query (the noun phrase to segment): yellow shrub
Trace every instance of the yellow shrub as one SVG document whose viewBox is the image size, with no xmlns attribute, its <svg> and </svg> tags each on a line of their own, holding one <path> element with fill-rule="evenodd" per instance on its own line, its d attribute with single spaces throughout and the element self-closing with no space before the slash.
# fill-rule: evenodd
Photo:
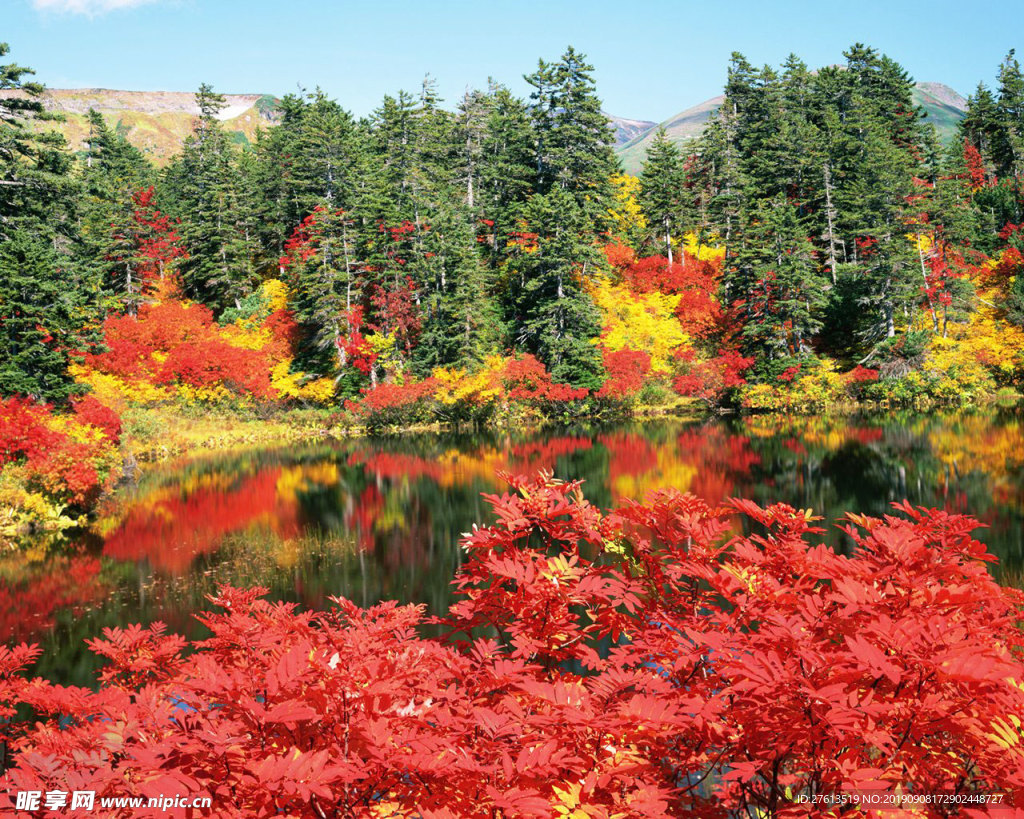
<svg viewBox="0 0 1024 819">
<path fill-rule="evenodd" d="M 688 257 L 695 258 L 701 261 L 716 261 L 724 258 L 725 253 L 725 249 L 724 245 L 719 246 L 715 245 L 704 245 L 700 244 L 696 235 L 692 232 L 685 235 L 683 246 L 685 252 Z"/>
<path fill-rule="evenodd" d="M 651 356 L 651 370 L 660 373 L 670 373 L 675 352 L 687 344 L 688 339 L 674 313 L 680 299 L 680 295 L 668 295 L 655 292 L 639 295 L 633 294 L 625 284 L 616 285 L 602 280 L 591 287 L 591 295 L 603 315 L 604 331 L 601 342 L 611 352 L 623 349 L 631 349 L 646 352 Z"/>
</svg>

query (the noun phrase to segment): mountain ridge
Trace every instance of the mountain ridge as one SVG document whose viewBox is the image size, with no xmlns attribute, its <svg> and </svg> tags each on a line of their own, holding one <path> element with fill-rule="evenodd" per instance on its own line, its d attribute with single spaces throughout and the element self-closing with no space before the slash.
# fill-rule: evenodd
<svg viewBox="0 0 1024 819">
<path fill-rule="evenodd" d="M 141 91 L 95 88 L 47 89 L 41 98 L 47 111 L 64 115 L 65 120 L 59 127 L 74 152 L 84 150 L 89 130 L 87 115 L 90 108 L 97 110 L 110 127 L 117 129 L 158 164 L 164 164 L 177 152 L 191 131 L 199 111 L 192 92 L 166 91 Z M 682 144 L 697 137 L 724 98 L 721 94 L 691 106 L 661 122 L 622 117 L 604 111 L 614 134 L 614 148 L 626 172 L 636 174 L 640 171 L 647 149 L 659 126 L 664 126 L 671 141 Z M 271 94 L 223 94 L 227 104 L 218 117 L 233 140 L 240 144 L 250 144 L 258 128 L 272 126 L 277 122 L 279 100 Z M 945 142 L 951 138 L 966 108 L 966 99 L 953 89 L 940 83 L 920 82 L 915 85 L 915 101 L 925 109 Z M 0 97 L 17 96 L 21 91 L 0 91 Z"/>
<path fill-rule="evenodd" d="M 667 135 L 671 141 L 680 144 L 690 141 L 702 132 L 707 122 L 724 99 L 724 95 L 718 95 L 688 108 L 654 126 L 646 132 L 637 135 L 628 141 L 616 146 L 616 152 L 626 172 L 634 175 L 640 172 L 647 150 L 659 127 L 665 127 Z M 941 83 L 919 82 L 914 87 L 914 101 L 928 113 L 926 121 L 935 123 L 940 139 L 944 142 L 950 141 L 955 133 L 956 127 L 966 111 L 967 100 L 952 88 Z"/>
</svg>

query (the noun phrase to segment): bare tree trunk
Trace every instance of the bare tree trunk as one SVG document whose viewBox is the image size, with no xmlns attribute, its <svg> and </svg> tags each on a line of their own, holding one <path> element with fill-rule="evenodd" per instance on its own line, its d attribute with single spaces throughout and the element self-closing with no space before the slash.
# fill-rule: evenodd
<svg viewBox="0 0 1024 819">
<path fill-rule="evenodd" d="M 834 286 L 837 282 L 836 270 L 837 264 L 835 249 L 836 251 L 836 246 L 834 222 L 835 214 L 831 196 L 832 191 L 830 166 L 827 162 L 824 167 L 824 181 L 826 197 L 826 211 L 828 227 L 828 238 L 829 262 L 832 281 Z"/>
</svg>

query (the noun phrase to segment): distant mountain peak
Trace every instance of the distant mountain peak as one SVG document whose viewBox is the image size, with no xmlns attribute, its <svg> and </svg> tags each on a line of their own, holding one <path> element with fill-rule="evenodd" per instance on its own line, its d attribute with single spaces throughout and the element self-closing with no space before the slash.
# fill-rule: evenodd
<svg viewBox="0 0 1024 819">
<path fill-rule="evenodd" d="M 66 120 L 60 127 L 73 151 L 83 150 L 89 130 L 87 120 L 88 111 L 92 108 L 102 115 L 110 127 L 119 128 L 135 146 L 149 154 L 157 162 L 164 162 L 179 151 L 183 142 L 192 130 L 194 120 L 199 114 L 193 92 L 149 91 L 133 91 L 92 88 L 75 89 L 47 89 L 42 96 L 43 105 L 49 111 L 62 114 Z M 224 94 L 226 106 L 217 114 L 228 133 L 238 142 L 245 143 L 253 138 L 258 127 L 273 124 L 277 119 L 278 102 L 274 96 L 257 94 Z M 0 97 L 18 96 L 24 92 L 14 90 L 0 91 Z"/>
<path fill-rule="evenodd" d="M 602 111 L 608 119 L 614 130 L 615 136 L 615 146 L 617 147 L 625 144 L 636 137 L 655 127 L 657 123 L 651 121 L 630 119 L 615 116 Z"/>
<path fill-rule="evenodd" d="M 658 127 L 664 127 L 669 139 L 678 144 L 689 142 L 701 134 L 708 121 L 724 100 L 724 95 L 719 95 L 686 109 L 664 121 L 636 134 L 626 142 L 618 144 L 616 151 L 626 173 L 638 174 Z M 915 85 L 914 94 L 915 102 L 925 110 L 928 116 L 926 122 L 934 123 L 942 141 L 948 141 L 953 138 L 958 123 L 963 117 L 967 107 L 967 100 L 952 88 L 940 83 L 920 82 Z M 613 123 L 622 120 L 608 115 Z"/>
</svg>

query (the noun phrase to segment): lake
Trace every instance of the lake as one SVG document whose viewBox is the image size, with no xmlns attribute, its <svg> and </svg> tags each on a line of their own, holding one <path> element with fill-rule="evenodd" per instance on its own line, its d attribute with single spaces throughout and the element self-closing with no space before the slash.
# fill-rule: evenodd
<svg viewBox="0 0 1024 819">
<path fill-rule="evenodd" d="M 428 435 L 337 440 L 229 453 L 141 467 L 136 481 L 105 502 L 94 526 L 75 547 L 55 552 L 42 547 L 0 557 L 0 634 L 6 642 L 39 642 L 45 650 L 36 672 L 55 681 L 88 685 L 98 664 L 83 642 L 106 627 L 161 620 L 172 630 L 200 638 L 205 632 L 192 616 L 221 583 L 267 586 L 272 597 L 310 607 L 328 607 L 331 596 L 344 596 L 365 605 L 387 598 L 425 603 L 432 614 L 444 611 L 450 600 L 449 583 L 460 562 L 459 534 L 492 519 L 482 493 L 503 491 L 498 473 L 552 470 L 558 478 L 583 480 L 586 497 L 602 508 L 665 486 L 692 492 L 716 503 L 740 495 L 765 504 L 780 501 L 824 515 L 829 545 L 848 551 L 850 540 L 831 523 L 847 510 L 882 516 L 897 499 L 972 514 L 986 525 L 976 533 L 1000 560 L 991 570 L 1006 584 L 1021 586 L 1024 569 L 1024 433 L 1020 411 L 991 409 L 948 415 L 895 414 L 849 418 L 759 416 L 719 418 L 704 421 L 652 420 L 604 427 L 512 433 Z"/>
</svg>

